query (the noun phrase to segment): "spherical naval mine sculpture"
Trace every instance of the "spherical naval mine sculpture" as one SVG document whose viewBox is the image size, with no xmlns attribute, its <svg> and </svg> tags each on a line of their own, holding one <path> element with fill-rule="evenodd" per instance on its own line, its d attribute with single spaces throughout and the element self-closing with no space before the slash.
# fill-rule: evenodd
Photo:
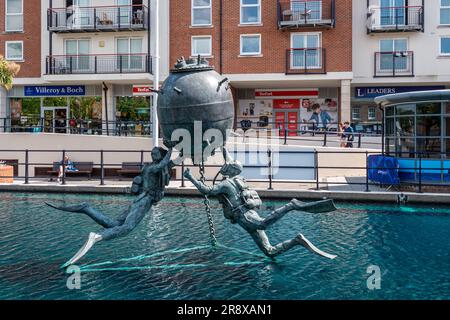
<svg viewBox="0 0 450 320">
<path fill-rule="evenodd" d="M 232 128 L 234 117 L 234 107 L 232 93 L 228 84 L 228 80 L 215 71 L 213 67 L 209 66 L 206 60 L 199 58 L 186 61 L 181 57 L 161 87 L 158 97 L 158 117 L 163 138 L 173 144 L 181 142 L 185 137 L 179 138 L 178 134 L 183 132 L 190 135 L 190 154 L 192 159 L 197 159 L 208 144 L 208 137 L 213 131 L 206 132 L 210 129 L 217 129 L 216 133 L 220 133 L 224 144 L 227 137 L 227 131 Z M 187 147 L 187 143 L 183 143 L 183 148 Z M 220 141 L 216 140 L 215 145 Z M 185 155 L 186 150 L 182 150 Z"/>
</svg>

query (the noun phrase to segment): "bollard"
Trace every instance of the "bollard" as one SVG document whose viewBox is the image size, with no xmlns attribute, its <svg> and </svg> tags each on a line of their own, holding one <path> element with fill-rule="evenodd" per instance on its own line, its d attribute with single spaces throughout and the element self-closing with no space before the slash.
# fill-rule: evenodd
<svg viewBox="0 0 450 320">
<path fill-rule="evenodd" d="M 359 133 L 358 138 L 358 148 L 361 148 L 361 142 L 362 144 L 361 139 L 362 135 L 363 134 Z"/>
</svg>

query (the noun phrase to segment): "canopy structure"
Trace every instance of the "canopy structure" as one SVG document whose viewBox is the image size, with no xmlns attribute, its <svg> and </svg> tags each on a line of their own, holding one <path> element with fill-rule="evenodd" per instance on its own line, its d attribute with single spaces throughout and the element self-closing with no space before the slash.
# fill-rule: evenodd
<svg viewBox="0 0 450 320">
<path fill-rule="evenodd" d="M 375 103 L 383 107 L 388 105 L 392 105 L 404 103 L 410 103 L 432 101 L 441 101 L 450 100 L 450 88 L 445 90 L 420 91 L 394 94 L 386 95 L 378 97 L 374 99 Z"/>
</svg>

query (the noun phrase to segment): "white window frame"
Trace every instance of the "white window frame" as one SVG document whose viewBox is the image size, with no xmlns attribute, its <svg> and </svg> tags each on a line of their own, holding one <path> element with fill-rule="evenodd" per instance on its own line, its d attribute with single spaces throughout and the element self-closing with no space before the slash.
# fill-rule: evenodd
<svg viewBox="0 0 450 320">
<path fill-rule="evenodd" d="M 115 53 L 113 53 L 117 56 L 122 55 L 127 55 L 131 57 L 132 55 L 143 54 L 144 49 L 145 45 L 144 41 L 144 37 L 136 36 L 117 36 L 119 37 L 115 37 L 114 42 L 115 40 Z M 128 42 L 128 49 L 126 54 L 119 54 L 118 51 L 118 40 L 127 40 Z M 134 40 L 141 40 L 141 52 L 139 53 L 132 53 L 131 50 L 131 41 Z M 131 59 L 128 59 L 127 65 L 122 69 L 127 70 L 139 70 L 144 67 L 139 68 L 133 68 L 132 66 Z M 142 59 L 141 63 L 144 63 L 144 60 Z"/>
<path fill-rule="evenodd" d="M 5 59 L 9 61 L 24 61 L 24 42 L 22 41 L 5 41 Z M 22 47 L 22 54 L 20 58 L 10 58 L 8 55 L 8 45 L 14 43 L 20 43 Z"/>
<path fill-rule="evenodd" d="M 368 107 L 368 119 L 369 121 L 373 121 L 376 120 L 377 116 L 377 108 L 372 106 L 370 107 Z M 372 118 L 370 115 L 370 111 L 373 110 L 374 110 L 374 115 Z"/>
<path fill-rule="evenodd" d="M 192 36 L 191 39 L 191 56 L 193 56 L 197 57 L 198 55 L 198 53 L 194 53 L 194 40 L 197 39 L 203 38 L 204 39 L 209 39 L 210 45 L 210 49 L 208 54 L 199 54 L 203 57 L 211 57 L 212 55 L 212 36 L 208 35 L 202 35 L 200 36 Z"/>
<path fill-rule="evenodd" d="M 440 17 L 442 9 L 446 9 L 450 10 L 450 5 L 446 6 L 443 5 L 443 0 L 440 0 L 440 6 L 439 17 Z M 448 23 L 442 23 L 442 21 L 439 21 L 439 25 L 446 26 L 450 26 L 450 22 Z"/>
<path fill-rule="evenodd" d="M 446 53 L 443 53 L 442 50 L 442 39 L 445 38 L 446 38 L 450 40 L 450 35 L 444 35 L 439 37 L 439 55 L 442 56 L 450 56 L 450 52 Z"/>
<path fill-rule="evenodd" d="M 21 4 L 22 12 L 20 13 L 9 13 L 8 15 L 8 0 L 5 0 L 5 32 L 23 32 L 24 30 L 24 4 L 23 0 L 21 0 Z M 7 26 L 8 16 L 21 16 L 22 18 L 22 29 L 12 30 L 8 30 L 8 24 Z"/>
<path fill-rule="evenodd" d="M 261 0 L 258 0 L 258 4 L 243 4 L 242 0 L 240 0 L 240 24 L 243 25 L 257 25 L 261 24 L 262 19 L 261 17 L 262 15 L 261 10 L 262 12 L 261 5 Z M 256 22 L 243 22 L 243 9 L 245 8 L 249 8 L 251 7 L 258 7 L 258 21 Z"/>
<path fill-rule="evenodd" d="M 262 49 L 261 47 L 262 43 L 262 39 L 261 34 L 241 34 L 240 37 L 240 55 L 243 56 L 258 56 L 262 54 Z M 259 52 L 253 52 L 251 53 L 243 52 L 243 38 L 254 37 L 255 37 L 258 36 L 259 38 Z"/>
<path fill-rule="evenodd" d="M 194 6 L 194 0 L 191 0 L 191 26 L 211 26 L 212 24 L 212 1 L 214 0 L 208 0 L 210 1 L 210 5 L 208 6 Z M 208 24 L 196 24 L 194 21 L 194 10 L 196 9 L 209 9 L 210 19 L 210 23 Z"/>
<path fill-rule="evenodd" d="M 303 36 L 313 35 L 318 36 L 318 44 L 317 49 L 321 49 L 322 47 L 322 33 L 320 32 L 292 32 L 290 38 L 290 48 L 293 49 L 307 49 L 306 47 L 300 48 L 294 48 L 293 44 L 293 40 L 294 36 L 299 35 L 305 35 Z M 306 67 L 306 69 L 318 69 L 322 68 L 323 61 L 321 60 L 323 59 L 321 50 L 317 51 L 319 52 L 318 64 L 313 66 L 306 66 L 306 61 L 305 60 L 305 65 L 304 67 L 300 66 L 294 66 L 293 63 L 294 63 L 292 58 L 291 61 L 291 69 L 303 69 Z"/>
<path fill-rule="evenodd" d="M 360 121 L 361 119 L 361 107 L 353 107 L 351 111 L 352 111 L 352 115 L 351 113 L 352 120 Z M 355 116 L 355 110 L 358 110 L 359 117 L 357 119 Z"/>
<path fill-rule="evenodd" d="M 409 52 L 409 38 L 384 38 L 379 40 L 379 52 L 385 52 L 381 50 L 381 45 L 382 41 L 390 40 L 394 45 L 395 41 L 396 40 L 405 40 L 406 42 L 406 50 L 402 51 L 395 50 L 395 48 L 393 48 L 392 52 Z M 382 73 L 384 72 L 388 72 L 391 70 L 383 69 L 381 67 L 381 55 L 378 67 L 378 72 Z M 408 63 L 408 61 L 407 61 L 405 69 L 396 69 L 396 73 L 397 71 L 401 72 L 405 72 L 409 70 Z"/>
</svg>

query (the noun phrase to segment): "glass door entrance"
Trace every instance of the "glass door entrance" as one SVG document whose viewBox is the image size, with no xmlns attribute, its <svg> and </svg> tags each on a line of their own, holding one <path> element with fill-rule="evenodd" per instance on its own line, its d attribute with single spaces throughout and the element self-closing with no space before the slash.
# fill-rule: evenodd
<svg viewBox="0 0 450 320">
<path fill-rule="evenodd" d="M 41 112 L 41 117 L 43 120 L 43 132 L 50 133 L 67 133 L 68 111 L 68 107 L 42 107 Z"/>
</svg>

